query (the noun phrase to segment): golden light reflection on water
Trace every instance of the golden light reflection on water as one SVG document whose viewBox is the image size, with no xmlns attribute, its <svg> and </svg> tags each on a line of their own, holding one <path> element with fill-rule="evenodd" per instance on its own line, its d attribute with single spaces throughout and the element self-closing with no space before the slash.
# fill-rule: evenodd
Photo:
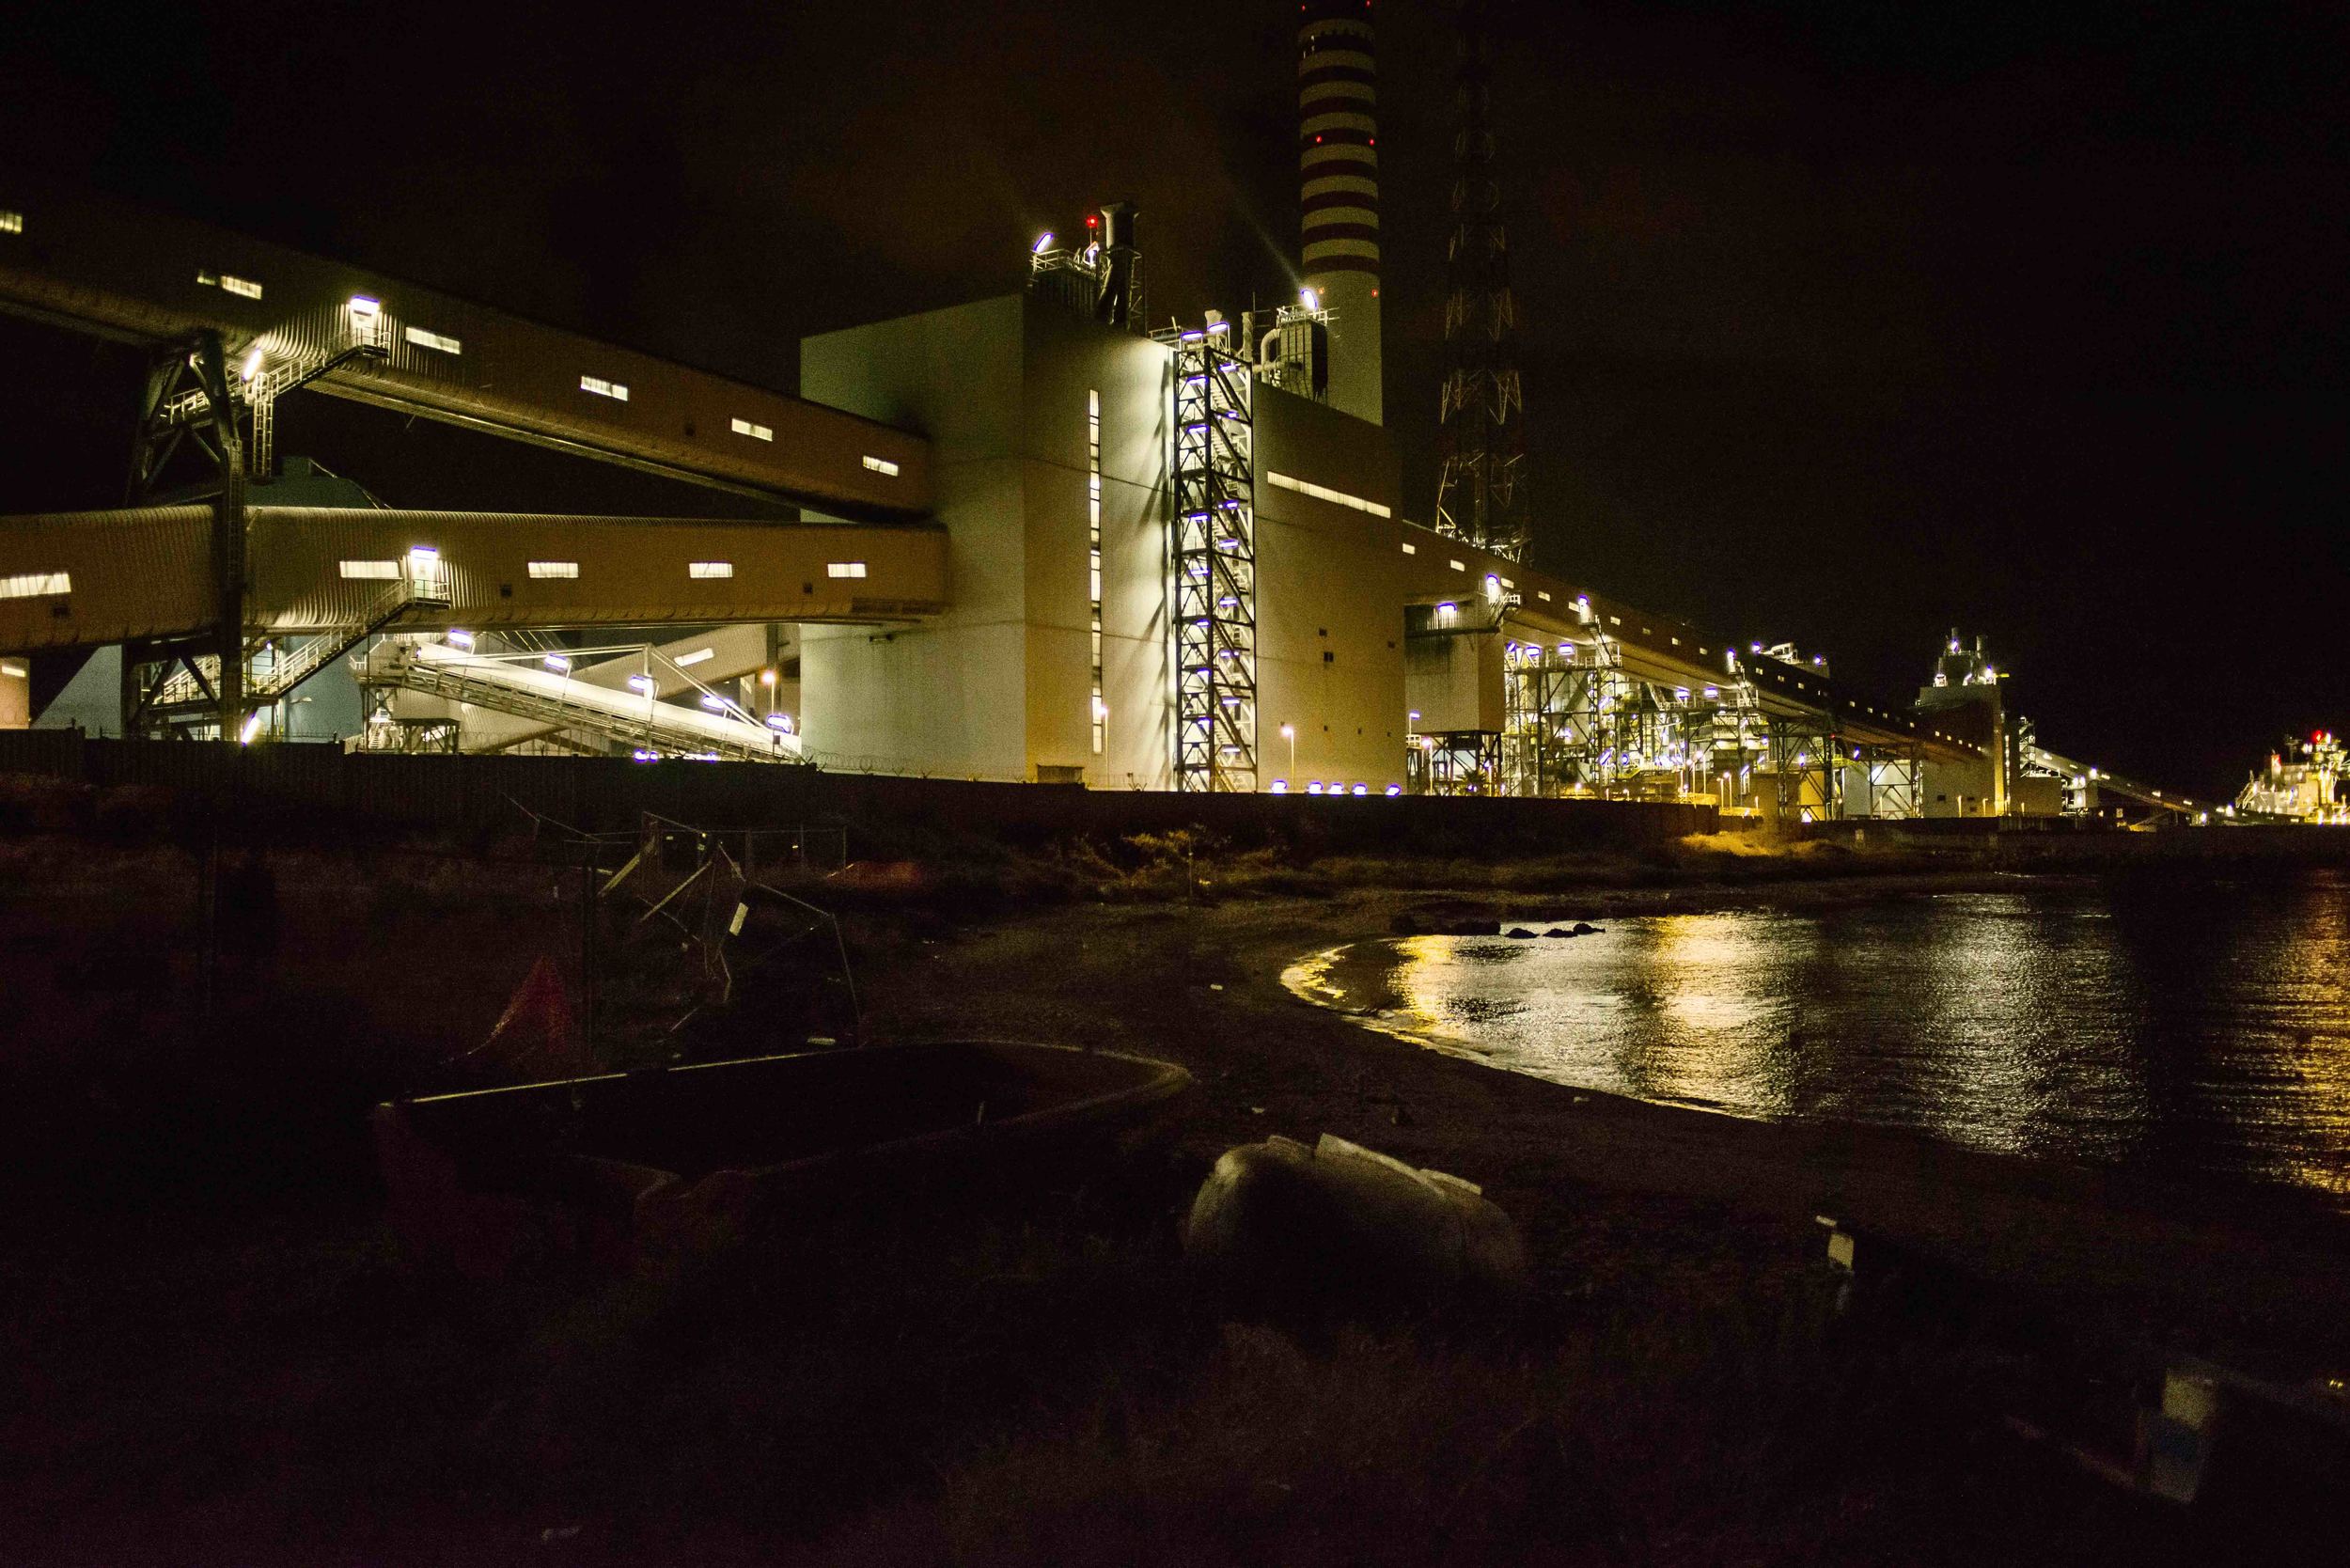
<svg viewBox="0 0 2350 1568">
<path fill-rule="evenodd" d="M 2350 1197 L 2350 1030 L 2343 1027 L 2344 996 L 2350 996 L 2350 899 L 2326 898 L 2324 888 L 2311 887 L 2297 904 L 2289 943 L 2248 956 L 2251 988 L 2270 1000 L 2275 1012 L 2261 1022 L 2275 1039 L 2278 1077 L 2291 1084 L 2303 1109 L 2286 1142 L 2275 1152 L 2269 1174 Z"/>
<path fill-rule="evenodd" d="M 1426 936 L 1332 950 L 1292 971 L 1292 988 L 1422 1043 L 1568 1084 L 1761 1118 L 1828 1118 L 1914 1126 L 1974 1147 L 2042 1156 L 2219 1170 L 2285 1180 L 2350 1197 L 2350 880 L 2323 873 L 2295 884 L 1960 895 L 1801 913 L 1761 911 L 1617 919 L 1603 933 L 1569 939 Z"/>
</svg>

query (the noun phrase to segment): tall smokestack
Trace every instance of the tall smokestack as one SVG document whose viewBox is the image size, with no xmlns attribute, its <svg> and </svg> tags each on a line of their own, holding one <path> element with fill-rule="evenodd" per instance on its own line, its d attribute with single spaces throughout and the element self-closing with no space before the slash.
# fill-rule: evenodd
<svg viewBox="0 0 2350 1568">
<path fill-rule="evenodd" d="M 1383 418 L 1375 62 L 1371 0 L 1304 0 L 1300 7 L 1299 66 L 1301 207 L 1305 280 L 1331 314 L 1328 401 L 1341 411 L 1378 424 Z"/>
</svg>

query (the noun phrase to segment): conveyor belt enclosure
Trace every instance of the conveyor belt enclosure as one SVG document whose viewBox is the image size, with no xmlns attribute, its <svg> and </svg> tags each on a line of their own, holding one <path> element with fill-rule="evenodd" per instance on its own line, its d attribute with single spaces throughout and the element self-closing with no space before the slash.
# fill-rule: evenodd
<svg viewBox="0 0 2350 1568">
<path fill-rule="evenodd" d="M 207 328 L 220 332 L 238 363 L 256 347 L 271 357 L 296 356 L 348 340 L 354 300 L 364 302 L 389 358 L 344 365 L 311 384 L 315 390 L 618 463 L 705 485 L 801 502 L 844 517 L 927 518 L 934 508 L 927 439 L 819 404 L 708 374 L 342 264 L 203 226 L 90 200 L 39 201 L 0 188 L 0 205 L 22 218 L 21 227 L 0 230 L 0 308 L 139 345 L 161 345 Z"/>
<path fill-rule="evenodd" d="M 1512 628 L 1530 641 L 1581 640 L 1602 634 L 1614 645 L 1622 674 L 1659 684 L 1697 689 L 1730 678 L 1724 655 L 1731 645 L 1684 621 L 1647 612 L 1451 537 L 1404 524 L 1403 591 L 1407 603 L 1423 606 L 1449 603 L 1475 605 L 1491 581 L 1517 601 L 1507 614 Z M 1875 703 L 1815 670 L 1797 669 L 1760 657 L 1740 659 L 1737 671 L 1752 683 L 1762 713 L 1796 719 L 1832 718 L 1838 734 L 1865 745 L 1922 746 L 1924 755 L 1948 760 L 1972 759 L 1977 749 L 1889 704 Z"/>
<path fill-rule="evenodd" d="M 735 524 L 650 518 L 256 507 L 249 510 L 251 577 L 245 627 L 256 634 L 328 632 L 361 620 L 416 549 L 435 551 L 448 579 L 448 607 L 417 611 L 403 629 L 776 621 L 870 623 L 918 619 L 944 610 L 948 598 L 947 532 L 934 525 Z M 0 519 L 0 650 L 14 652 L 183 636 L 206 629 L 213 614 L 207 572 L 214 510 L 201 505 Z"/>
</svg>

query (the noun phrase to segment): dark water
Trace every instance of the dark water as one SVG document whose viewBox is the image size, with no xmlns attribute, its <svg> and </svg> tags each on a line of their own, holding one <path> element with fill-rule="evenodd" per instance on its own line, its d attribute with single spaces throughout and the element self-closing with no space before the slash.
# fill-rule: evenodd
<svg viewBox="0 0 2350 1568">
<path fill-rule="evenodd" d="M 1287 978 L 1302 994 L 1367 1013 L 1375 1026 L 1520 1072 L 1579 1086 L 1762 1119 L 1835 1119 L 1916 1127 L 1972 1147 L 2040 1157 L 2153 1166 L 2174 1173 L 2215 1172 L 2303 1184 L 2350 1203 L 2350 875 L 2322 870 L 2254 880 L 2146 880 L 1911 898 L 1813 910 L 1656 916 L 1605 920 L 1606 933 L 1569 940 L 1424 936 L 1361 944 L 1302 962 Z"/>
</svg>

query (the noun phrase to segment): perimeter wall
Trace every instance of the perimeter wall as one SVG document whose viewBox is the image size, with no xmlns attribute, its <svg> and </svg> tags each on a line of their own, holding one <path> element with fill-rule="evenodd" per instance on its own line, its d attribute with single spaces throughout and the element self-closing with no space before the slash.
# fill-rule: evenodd
<svg viewBox="0 0 2350 1568">
<path fill-rule="evenodd" d="M 703 826 L 864 825 L 885 839 L 925 829 L 1020 842 L 1082 835 L 1104 840 L 1198 826 L 1239 844 L 1295 842 L 1328 851 L 1539 854 L 1637 847 L 1717 828 L 1713 807 L 1621 802 L 1378 796 L 1209 795 L 832 773 L 786 765 L 672 761 L 644 764 L 618 759 L 348 754 L 332 745 L 281 745 L 242 747 L 182 742 L 95 739 L 71 730 L 0 732 L 0 774 L 39 775 L 104 789 L 141 785 L 173 790 L 187 804 L 215 803 L 235 814 L 236 833 L 306 835 L 349 823 L 422 829 L 525 827 L 529 811 L 586 831 L 614 831 L 648 810 Z M 852 834 L 850 855 L 871 854 Z"/>
</svg>

